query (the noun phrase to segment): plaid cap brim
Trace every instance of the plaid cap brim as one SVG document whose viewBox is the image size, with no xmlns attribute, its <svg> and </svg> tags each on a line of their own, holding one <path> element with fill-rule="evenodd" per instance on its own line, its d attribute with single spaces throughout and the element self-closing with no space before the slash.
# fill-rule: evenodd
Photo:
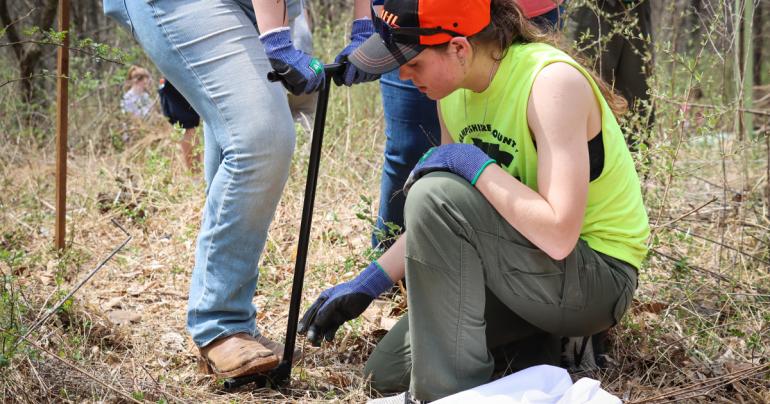
<svg viewBox="0 0 770 404">
<path fill-rule="evenodd" d="M 374 34 L 351 54 L 348 59 L 355 67 L 368 74 L 383 74 L 396 69 L 400 66 L 418 55 L 425 47 L 418 44 L 406 44 L 398 43 L 388 46 L 378 34 Z"/>
</svg>

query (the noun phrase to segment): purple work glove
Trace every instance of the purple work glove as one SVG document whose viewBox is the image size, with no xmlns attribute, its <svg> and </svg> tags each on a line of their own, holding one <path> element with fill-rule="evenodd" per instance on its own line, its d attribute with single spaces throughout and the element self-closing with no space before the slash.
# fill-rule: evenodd
<svg viewBox="0 0 770 404">
<path fill-rule="evenodd" d="M 385 291 L 390 289 L 394 283 L 375 260 L 368 266 L 353 280 L 334 286 L 322 292 L 316 300 L 305 313 L 299 323 L 298 334 L 306 334 L 312 345 L 319 346 L 323 337 L 328 341 L 332 341 L 338 328 L 347 321 L 357 318 L 370 304 L 376 298 Z"/>
<path fill-rule="evenodd" d="M 292 43 L 290 29 L 286 27 L 271 31 L 259 37 L 272 67 L 281 78 L 282 83 L 293 95 L 309 94 L 323 87 L 325 80 L 324 65 L 319 60 L 295 48 Z"/>
<path fill-rule="evenodd" d="M 496 162 L 475 145 L 460 143 L 450 143 L 429 149 L 421 158 L 411 172 L 404 185 L 404 193 L 406 194 L 414 183 L 426 174 L 437 171 L 447 171 L 463 177 L 474 186 L 478 178 L 487 166 Z"/>
<path fill-rule="evenodd" d="M 334 75 L 334 80 L 337 85 L 344 85 L 349 86 L 360 83 L 377 80 L 381 75 L 366 73 L 358 69 L 353 64 L 347 63 L 347 57 L 352 53 L 375 32 L 371 18 L 361 18 L 353 21 L 350 38 L 351 42 L 339 53 L 335 59 L 335 63 L 346 63 L 346 68 L 342 75 Z"/>
</svg>

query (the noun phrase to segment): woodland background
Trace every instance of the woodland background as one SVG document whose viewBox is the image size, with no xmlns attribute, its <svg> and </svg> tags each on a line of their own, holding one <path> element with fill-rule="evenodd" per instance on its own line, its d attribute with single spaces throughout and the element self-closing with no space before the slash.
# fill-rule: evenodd
<svg viewBox="0 0 770 404">
<path fill-rule="evenodd" d="M 186 297 L 204 191 L 201 175 L 186 171 L 176 145 L 182 134 L 156 113 L 146 120 L 131 120 L 121 113 L 119 102 L 128 66 L 135 63 L 152 69 L 156 84 L 159 74 L 128 34 L 102 15 L 100 2 L 73 1 L 71 7 L 67 248 L 60 252 L 53 248 L 56 51 L 63 35 L 56 31 L 57 0 L 0 0 L 0 235 L 0 396 L 3 402 L 93 402 L 97 401 L 208 402 L 364 401 L 371 394 L 360 372 L 363 361 L 403 305 L 403 298 L 379 302 L 365 318 L 348 323 L 334 344 L 320 349 L 303 346 L 304 357 L 294 371 L 292 384 L 285 391 L 260 390 L 221 394 L 219 383 L 196 372 L 196 350 L 184 330 Z M 649 41 L 651 107 L 656 119 L 650 131 L 638 132 L 646 142 L 635 155 L 651 222 L 650 253 L 640 273 L 640 285 L 632 308 L 613 333 L 609 368 L 573 374 L 601 379 L 604 388 L 629 402 L 770 402 L 770 185 L 770 2 L 763 0 L 651 0 L 654 32 Z M 371 259 L 369 238 L 376 215 L 384 135 L 378 84 L 332 89 L 303 303 L 307 305 L 323 288 L 350 278 Z M 259 290 L 255 297 L 260 327 L 270 338 L 283 339 L 309 149 L 307 135 L 300 127 L 290 179 L 275 218 L 262 260 Z M 329 62 L 345 45 L 350 19 L 351 0 L 311 0 L 316 55 Z M 124 227 L 133 238 L 97 275 L 25 339 L 20 337 L 126 238 L 112 220 Z M 565 42 L 572 42 L 570 11 L 586 0 L 572 0 L 568 6 Z M 627 130 L 639 130 L 641 117 L 630 114 L 622 120 Z M 625 34 L 633 21 L 618 19 L 616 31 Z M 695 102 L 692 95 L 696 88 L 703 96 Z"/>
</svg>

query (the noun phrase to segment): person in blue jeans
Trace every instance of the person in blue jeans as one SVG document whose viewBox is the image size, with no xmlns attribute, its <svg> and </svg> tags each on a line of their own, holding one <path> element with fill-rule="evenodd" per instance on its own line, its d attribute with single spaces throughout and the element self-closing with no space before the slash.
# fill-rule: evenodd
<svg viewBox="0 0 770 404">
<path fill-rule="evenodd" d="M 380 199 L 376 227 L 372 234 L 372 248 L 385 250 L 391 246 L 397 235 L 401 233 L 404 226 L 404 214 L 405 196 L 401 190 L 411 170 L 423 154 L 431 147 L 440 144 L 440 134 L 435 102 L 419 91 L 410 80 L 400 80 L 397 70 L 382 75 L 380 83 L 385 123 L 385 135 L 386 139 L 380 189 Z M 532 17 L 532 21 L 544 29 L 554 29 L 562 26 L 561 16 L 565 6 L 554 4 L 554 8 L 540 15 Z M 373 0 L 374 6 L 381 6 L 385 0 Z"/>
<path fill-rule="evenodd" d="M 269 226 L 287 179 L 295 143 L 295 131 L 284 88 L 267 80 L 267 72 L 274 71 L 281 75 L 283 86 L 293 94 L 311 94 L 326 84 L 323 63 L 298 49 L 292 40 L 288 24 L 302 12 L 301 0 L 211 0 L 207 1 L 169 0 L 137 1 L 103 0 L 104 12 L 132 34 L 164 76 L 171 81 L 204 121 L 204 174 L 207 185 L 204 212 L 196 246 L 195 260 L 188 300 L 187 328 L 200 352 L 202 369 L 219 377 L 235 377 L 270 370 L 279 363 L 283 347 L 261 335 L 256 325 L 256 309 L 252 303 L 259 275 L 258 264 Z M 356 0 L 351 41 L 337 59 L 342 59 L 373 33 L 370 0 Z M 339 81 L 347 85 L 378 78 L 349 66 Z"/>
</svg>

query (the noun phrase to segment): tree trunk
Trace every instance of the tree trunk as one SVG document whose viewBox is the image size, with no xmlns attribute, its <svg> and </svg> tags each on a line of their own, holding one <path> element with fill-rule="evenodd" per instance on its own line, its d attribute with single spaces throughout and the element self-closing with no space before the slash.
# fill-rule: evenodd
<svg viewBox="0 0 770 404">
<path fill-rule="evenodd" d="M 85 2 L 79 2 L 75 1 L 71 6 L 71 12 L 70 16 L 71 18 L 70 31 L 76 31 L 82 33 L 86 32 L 88 28 L 87 16 L 85 12 L 87 8 L 94 7 L 90 4 L 84 6 Z"/>
<path fill-rule="evenodd" d="M 753 108 L 754 92 L 754 70 L 753 66 L 754 62 L 755 44 L 753 39 L 755 30 L 754 25 L 755 5 L 754 0 L 745 0 L 743 11 L 742 30 L 742 46 L 744 54 L 744 60 L 741 66 L 743 71 L 742 75 L 743 81 L 743 108 L 749 110 Z M 753 121 L 754 117 L 752 113 L 745 112 L 744 115 L 744 126 L 745 136 L 748 140 L 753 137 L 753 132 L 754 128 Z"/>
<path fill-rule="evenodd" d="M 20 93 L 24 101 L 28 103 L 34 102 L 34 88 L 33 84 L 35 77 L 36 68 L 40 60 L 42 53 L 39 46 L 38 46 L 25 50 L 22 58 L 19 62 L 19 68 L 20 76 L 25 79 L 20 81 Z"/>
<path fill-rule="evenodd" d="M 703 33 L 702 24 L 699 16 L 703 16 L 703 9 L 702 0 L 690 0 L 689 8 L 687 11 L 686 21 L 688 22 L 690 33 L 690 44 L 694 45 L 697 52 L 697 48 L 702 38 Z M 689 54 L 690 49 L 688 49 Z"/>
<path fill-rule="evenodd" d="M 76 2 L 71 2 L 72 15 L 72 22 L 71 29 L 76 35 L 71 36 L 73 39 L 75 36 L 82 37 L 86 37 L 98 42 L 101 42 L 102 35 L 100 31 L 101 23 L 101 18 L 102 12 L 100 7 L 90 2 Z"/>
<path fill-rule="evenodd" d="M 36 101 L 34 81 L 42 56 L 42 47 L 38 44 L 21 44 L 27 38 L 22 38 L 20 34 L 22 30 L 19 26 L 21 22 L 20 17 L 27 13 L 22 13 L 18 16 L 12 16 L 8 6 L 7 0 L 0 0 L 0 23 L 5 28 L 7 36 L 17 60 L 20 77 L 19 88 L 19 94 L 25 102 L 32 103 Z M 40 5 L 33 14 L 31 26 L 37 27 L 42 31 L 49 31 L 53 26 L 58 7 L 57 0 L 42 0 Z"/>
<path fill-rule="evenodd" d="M 768 3 L 760 1 L 755 10 L 753 27 L 755 31 L 754 42 L 754 52 L 753 56 L 754 60 L 753 70 L 754 84 L 758 86 L 764 84 L 762 78 L 763 58 L 763 49 L 765 45 L 764 30 L 765 32 L 764 21 L 764 10 Z"/>
</svg>

